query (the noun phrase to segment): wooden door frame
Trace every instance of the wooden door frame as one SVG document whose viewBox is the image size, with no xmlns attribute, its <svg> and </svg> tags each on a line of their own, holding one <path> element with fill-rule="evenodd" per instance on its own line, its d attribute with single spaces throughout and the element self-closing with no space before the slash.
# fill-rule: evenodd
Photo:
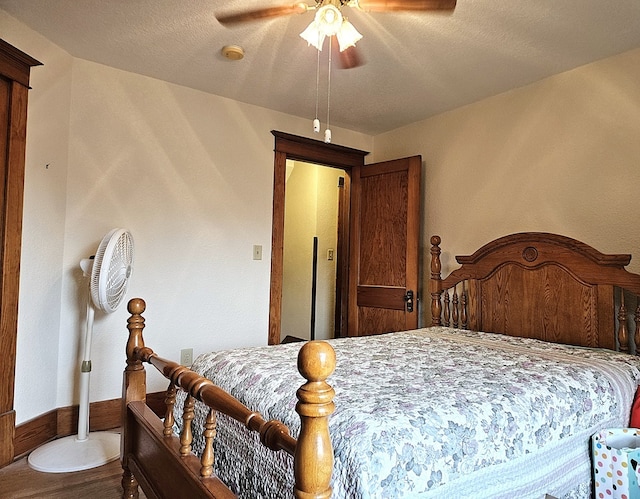
<svg viewBox="0 0 640 499">
<path fill-rule="evenodd" d="M 0 466 L 10 463 L 15 455 L 14 443 L 15 429 L 14 391 L 16 356 L 19 285 L 23 205 L 27 107 L 30 72 L 31 67 L 42 64 L 0 38 L 0 77 L 8 83 L 9 100 L 7 110 L 6 139 L 0 160 L 2 168 L 0 187 L 4 192 L 0 209 L 0 256 L 1 260 L 0 293 L 0 396 Z"/>
<path fill-rule="evenodd" d="M 286 161 L 290 159 L 344 169 L 346 173 L 345 182 L 345 196 L 348 196 L 350 181 L 351 168 L 364 166 L 364 159 L 368 152 L 298 136 L 278 131 L 271 130 L 275 138 L 274 160 L 273 207 L 271 259 L 270 296 L 268 343 L 273 344 L 280 344 L 281 330 L 283 272 L 284 237 Z M 344 287 L 341 294 L 342 300 L 346 300 L 349 294 Z M 348 241 L 348 226 L 344 228 L 347 232 L 343 242 Z M 348 285 L 348 279 L 344 279 L 343 286 Z"/>
<path fill-rule="evenodd" d="M 334 338 L 342 337 L 346 337 L 348 332 L 348 309 L 349 263 L 349 228 L 351 187 L 350 182 L 350 176 L 345 175 L 345 177 L 340 177 L 338 188 L 337 237 L 335 256 L 336 262 L 336 266 L 334 320 Z"/>
</svg>

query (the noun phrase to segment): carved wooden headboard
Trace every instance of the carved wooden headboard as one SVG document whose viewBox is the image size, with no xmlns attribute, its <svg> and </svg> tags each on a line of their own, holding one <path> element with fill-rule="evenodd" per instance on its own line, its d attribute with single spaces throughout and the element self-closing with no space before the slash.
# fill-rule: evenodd
<svg viewBox="0 0 640 499">
<path fill-rule="evenodd" d="M 530 232 L 514 234 L 499 238 L 483 246 L 470 256 L 457 256 L 456 260 L 461 266 L 445 278 L 441 277 L 440 236 L 431 236 L 431 277 L 430 281 L 432 324 L 450 326 L 533 338 L 559 343 L 616 349 L 619 337 L 620 351 L 635 350 L 635 342 L 640 346 L 640 276 L 629 272 L 624 268 L 632 260 L 630 254 L 606 255 L 579 241 L 555 234 Z M 627 334 L 633 330 L 636 341 Z"/>
</svg>

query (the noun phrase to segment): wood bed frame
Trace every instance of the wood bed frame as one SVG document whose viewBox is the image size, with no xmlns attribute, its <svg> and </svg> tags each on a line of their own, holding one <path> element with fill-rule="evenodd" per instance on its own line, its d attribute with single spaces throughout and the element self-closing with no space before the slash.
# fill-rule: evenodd
<svg viewBox="0 0 640 499">
<path fill-rule="evenodd" d="M 635 344 L 640 344 L 640 276 L 625 270 L 631 259 L 629 254 L 606 255 L 575 239 L 548 233 L 529 232 L 509 235 L 488 243 L 469 256 L 457 256 L 456 261 L 462 265 L 443 280 L 441 276 L 440 236 L 431 236 L 431 274 L 430 283 L 432 324 L 539 339 L 550 342 L 635 352 Z M 631 339 L 628 333 L 631 326 L 636 331 Z M 635 313 L 627 312 L 635 307 Z"/>
<path fill-rule="evenodd" d="M 203 497 L 234 497 L 233 493 L 213 474 L 213 445 L 216 412 L 225 413 L 259 434 L 262 444 L 276 451 L 286 452 L 294 456 L 295 498 L 330 498 L 333 455 L 328 427 L 329 417 L 334 410 L 333 389 L 325 382 L 335 367 L 335 354 L 328 342 L 306 342 L 298 355 L 298 370 L 307 381 L 297 392 L 297 410 L 301 420 L 300 436 L 296 441 L 279 421 L 267 421 L 206 379 L 179 364 L 159 357 L 143 343 L 145 302 L 139 298 L 129 301 L 127 360 L 123 383 L 123 427 L 121 453 L 123 498 L 137 498 L 139 484 L 148 498 Z M 432 324 L 517 335 L 554 342 L 635 352 L 640 342 L 640 276 L 625 270 L 631 255 L 606 255 L 574 239 L 548 233 L 521 233 L 500 238 L 487 244 L 471 255 L 456 258 L 461 267 L 445 278 L 441 278 L 440 237 L 432 236 L 430 285 Z M 165 400 L 166 410 L 159 417 L 146 403 L 145 362 L 154 366 L 170 381 Z M 205 450 L 200 459 L 191 453 L 193 408 L 196 399 L 211 407 L 204 430 Z M 173 435 L 173 406 L 176 399 L 176 386 L 188 393 L 183 412 L 184 425 L 179 437 Z"/>
<path fill-rule="evenodd" d="M 288 428 L 279 421 L 265 421 L 260 414 L 250 410 L 229 394 L 189 369 L 174 362 L 159 357 L 149 348 L 145 347 L 143 338 L 145 302 L 137 297 L 129 302 L 128 309 L 131 316 L 128 320 L 129 337 L 126 349 L 127 359 L 123 382 L 123 423 L 121 449 L 123 498 L 137 498 L 139 484 L 148 498 L 202 498 L 206 497 L 227 498 L 236 496 L 213 473 L 214 456 L 213 451 L 216 412 L 222 412 L 242 423 L 250 430 L 259 433 L 262 444 L 275 451 L 284 451 L 294 456 L 295 496 L 301 498 L 329 498 L 331 494 L 330 482 L 333 466 L 333 452 L 329 435 L 328 420 L 334 409 L 334 391 L 325 381 L 335 368 L 335 352 L 326 342 L 307 342 L 301 349 L 298 356 L 298 371 L 308 381 L 297 390 L 298 402 L 296 408 L 302 422 L 298 441 L 290 436 Z M 165 399 L 166 409 L 163 422 L 146 403 L 146 375 L 142 362 L 152 363 L 170 382 Z M 205 449 L 200 459 L 191 453 L 192 435 L 191 427 L 196 399 L 211 407 L 204 427 Z M 173 408 L 176 398 L 176 385 L 188 393 L 183 412 L 184 425 L 179 438 L 173 436 Z"/>
</svg>

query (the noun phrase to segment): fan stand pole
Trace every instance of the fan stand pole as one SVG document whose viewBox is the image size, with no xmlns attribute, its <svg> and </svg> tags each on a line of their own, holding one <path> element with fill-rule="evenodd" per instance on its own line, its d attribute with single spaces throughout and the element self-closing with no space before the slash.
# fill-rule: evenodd
<svg viewBox="0 0 640 499">
<path fill-rule="evenodd" d="M 31 453 L 28 458 L 28 463 L 31 468 L 41 472 L 58 473 L 79 471 L 93 468 L 105 464 L 118 458 L 120 454 L 120 434 L 112 432 L 89 432 L 89 384 L 91 368 L 90 353 L 94 314 L 94 309 L 91 305 L 91 296 L 87 303 L 86 323 L 83 360 L 81 365 L 80 380 L 80 397 L 78 427 L 78 434 L 55 440 L 40 447 Z"/>
<path fill-rule="evenodd" d="M 85 339 L 84 344 L 84 353 L 80 371 L 80 396 L 77 441 L 83 441 L 88 438 L 89 428 L 89 404 L 91 362 L 90 357 L 94 315 L 95 313 L 94 309 L 91 305 L 91 297 L 89 293 L 87 302 L 86 313 Z"/>
</svg>

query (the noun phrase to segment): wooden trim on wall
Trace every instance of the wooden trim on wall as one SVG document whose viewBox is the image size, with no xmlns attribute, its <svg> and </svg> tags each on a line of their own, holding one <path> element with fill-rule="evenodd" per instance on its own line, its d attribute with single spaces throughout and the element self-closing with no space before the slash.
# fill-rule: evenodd
<svg viewBox="0 0 640 499">
<path fill-rule="evenodd" d="M 9 80 L 11 80 L 25 87 L 29 88 L 30 72 L 31 67 L 41 65 L 42 63 L 16 48 L 2 39 L 0 39 L 0 75 Z"/>
<path fill-rule="evenodd" d="M 285 153 L 276 150 L 274 154 L 274 174 L 273 197 L 272 230 L 270 295 L 268 344 L 272 345 L 280 343 L 281 331 L 282 298 L 283 288 L 284 248 L 285 204 L 286 162 L 287 157 Z"/>
<path fill-rule="evenodd" d="M 90 431 L 102 431 L 112 429 L 120 426 L 121 410 L 121 398 L 104 401 L 90 403 L 89 420 Z M 72 435 L 78 433 L 78 426 L 79 406 L 75 405 L 57 409 L 57 437 Z"/>
<path fill-rule="evenodd" d="M 75 405 L 55 409 L 17 426 L 15 430 L 14 446 L 16 457 L 20 457 L 47 442 L 56 438 L 77 434 L 77 429 L 79 406 Z M 90 431 L 102 431 L 117 428 L 121 425 L 121 398 L 91 403 L 89 421 Z"/>
<path fill-rule="evenodd" d="M 25 455 L 41 445 L 56 438 L 72 435 L 78 432 L 77 426 L 79 406 L 75 405 L 55 409 L 19 425 L 15 429 L 15 435 L 13 443 L 16 459 Z M 90 431 L 104 431 L 119 428 L 121 423 L 122 398 L 90 403 L 89 420 Z M 165 405 L 165 391 L 147 394 L 147 403 L 159 417 L 164 417 Z"/>
<path fill-rule="evenodd" d="M 57 437 L 57 410 L 53 410 L 24 423 L 16 427 L 14 440 L 15 458 L 19 458 L 43 444 Z"/>
<path fill-rule="evenodd" d="M 15 455 L 14 445 L 15 427 L 14 390 L 16 355 L 20 263 L 22 230 L 22 220 L 26 139 L 26 129 L 28 90 L 30 68 L 41 63 L 0 39 L 0 76 L 3 88 L 0 104 L 0 133 L 6 140 L 0 141 L 1 148 L 0 155 L 0 211 L 0 466 L 10 463 Z"/>
</svg>

